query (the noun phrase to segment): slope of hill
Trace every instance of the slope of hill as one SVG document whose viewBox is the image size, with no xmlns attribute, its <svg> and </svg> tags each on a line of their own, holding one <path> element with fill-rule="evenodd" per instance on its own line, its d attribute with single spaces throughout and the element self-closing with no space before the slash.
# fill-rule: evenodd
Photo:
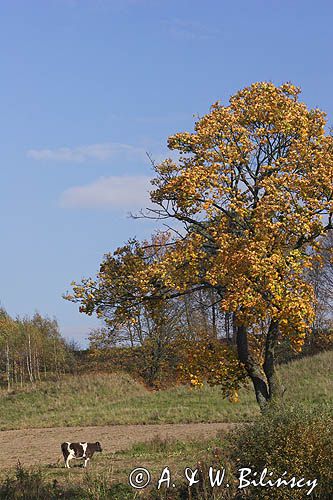
<svg viewBox="0 0 333 500">
<path fill-rule="evenodd" d="M 4 390 L 0 394 L 1 413 L 0 418 L 0 430 L 66 426 L 81 426 L 127 424 L 210 422 L 242 422 L 251 420 L 258 410 L 251 388 L 241 391 L 239 403 L 233 404 L 223 398 L 218 387 L 205 387 L 201 389 L 194 389 L 183 386 L 157 392 L 147 390 L 144 386 L 122 373 L 91 373 L 84 375 L 66 376 L 58 382 L 43 382 L 8 393 Z M 321 403 L 333 405 L 333 387 L 332 378 L 333 352 L 325 352 L 312 357 L 300 359 L 279 367 L 279 374 L 287 389 L 284 396 L 285 401 L 302 402 L 311 405 Z"/>
</svg>

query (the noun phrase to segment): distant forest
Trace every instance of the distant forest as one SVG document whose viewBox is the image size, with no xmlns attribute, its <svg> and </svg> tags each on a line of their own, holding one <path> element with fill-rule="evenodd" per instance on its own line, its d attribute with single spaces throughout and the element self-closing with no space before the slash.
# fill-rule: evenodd
<svg viewBox="0 0 333 500">
<path fill-rule="evenodd" d="M 37 313 L 31 318 L 27 317 L 14 319 L 9 316 L 4 309 L 0 309 L 0 363 L 1 385 L 6 385 L 9 390 L 15 384 L 23 385 L 24 382 L 35 382 L 46 378 L 51 374 L 58 376 L 73 369 L 74 357 L 72 347 L 62 337 L 56 320 L 44 317 Z"/>
</svg>

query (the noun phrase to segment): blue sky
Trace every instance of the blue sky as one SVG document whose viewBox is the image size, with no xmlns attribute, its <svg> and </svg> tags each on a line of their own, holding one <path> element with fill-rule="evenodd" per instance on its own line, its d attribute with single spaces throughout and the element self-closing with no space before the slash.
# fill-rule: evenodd
<svg viewBox="0 0 333 500">
<path fill-rule="evenodd" d="M 57 318 L 63 334 L 84 346 L 90 328 L 98 325 L 98 320 L 79 314 L 76 306 L 63 300 L 61 294 L 70 289 L 70 282 L 95 274 L 104 253 L 113 250 L 131 236 L 146 237 L 153 229 L 151 222 L 130 220 L 126 214 L 146 204 L 148 179 L 152 175 L 146 150 L 157 160 L 167 156 L 166 139 L 172 132 L 192 130 L 194 115 L 203 115 L 216 100 L 226 102 L 231 94 L 254 81 L 270 80 L 277 84 L 288 80 L 302 87 L 304 101 L 310 106 L 317 106 L 327 111 L 329 124 L 333 122 L 333 67 L 333 5 L 332 1 L 254 0 L 229 1 L 217 0 L 43 0 L 3 0 L 0 5 L 1 90 L 0 94 L 1 154 L 0 210 L 2 243 L 0 247 L 1 303 L 11 315 L 33 314 L 35 310 Z"/>
</svg>

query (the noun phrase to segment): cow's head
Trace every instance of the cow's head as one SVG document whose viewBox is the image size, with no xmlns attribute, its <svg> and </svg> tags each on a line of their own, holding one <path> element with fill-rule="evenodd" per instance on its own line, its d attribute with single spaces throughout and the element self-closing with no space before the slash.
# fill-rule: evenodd
<svg viewBox="0 0 333 500">
<path fill-rule="evenodd" d="M 102 452 L 102 448 L 100 442 L 96 442 L 95 445 L 97 453 L 98 452 Z"/>
</svg>

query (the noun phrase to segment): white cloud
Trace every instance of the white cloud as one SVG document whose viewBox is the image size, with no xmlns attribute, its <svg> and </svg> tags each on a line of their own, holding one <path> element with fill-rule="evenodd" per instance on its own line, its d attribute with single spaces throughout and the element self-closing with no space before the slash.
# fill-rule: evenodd
<svg viewBox="0 0 333 500">
<path fill-rule="evenodd" d="M 151 204 L 149 197 L 149 192 L 152 188 L 149 177 L 145 176 L 112 176 L 108 177 L 102 177 L 89 184 L 81 186 L 77 186 L 67 189 L 62 195 L 60 201 L 61 206 L 68 208 L 121 208 L 129 211 L 133 209 L 145 208 Z"/>
<path fill-rule="evenodd" d="M 27 151 L 27 157 L 37 160 L 45 160 L 65 162 L 83 162 L 93 160 L 104 161 L 121 156 L 141 158 L 146 160 L 146 153 L 144 149 L 127 144 L 109 142 L 96 144 L 86 145 L 71 148 L 65 147 L 54 149 L 31 149 Z"/>
</svg>

